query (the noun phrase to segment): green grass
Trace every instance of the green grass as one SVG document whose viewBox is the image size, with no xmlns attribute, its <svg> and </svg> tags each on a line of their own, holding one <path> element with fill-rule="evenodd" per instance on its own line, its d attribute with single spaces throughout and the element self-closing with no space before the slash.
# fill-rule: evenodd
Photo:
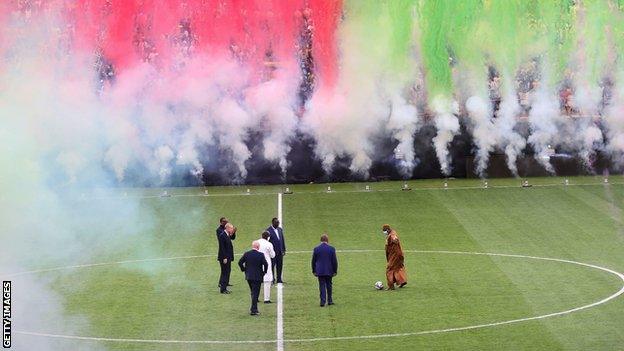
<svg viewBox="0 0 624 351">
<path fill-rule="evenodd" d="M 325 193 L 328 183 L 290 186 L 294 194 L 284 196 L 283 213 L 288 252 L 285 258 L 284 339 L 325 338 L 425 331 L 511 320 L 562 311 L 597 301 L 617 291 L 622 283 L 613 275 L 594 269 L 564 263 L 505 257 L 413 252 L 405 253 L 409 283 L 406 288 L 390 292 L 373 290 L 374 281 L 385 281 L 382 224 L 389 223 L 398 230 L 405 250 L 441 250 L 502 253 L 559 258 L 601 265 L 624 273 L 624 188 L 621 177 L 610 177 L 611 186 L 603 186 L 601 177 L 570 177 L 571 186 L 563 187 L 563 178 L 531 178 L 532 188 L 521 188 L 518 179 L 491 179 L 486 190 L 480 180 L 449 180 L 449 190 L 442 190 L 442 180 L 409 181 L 412 191 L 400 191 L 401 182 L 370 183 L 373 191 L 362 192 L 366 183 L 331 184 L 333 193 Z M 275 340 L 276 305 L 260 305 L 261 317 L 250 318 L 248 289 L 241 272 L 233 266 L 231 296 L 219 295 L 216 286 L 219 268 L 214 256 L 195 258 L 111 265 L 38 274 L 40 278 L 51 279 L 62 302 L 65 315 L 83 321 L 72 333 L 79 335 L 118 338 L 197 340 Z M 226 215 L 240 228 L 235 242 L 236 260 L 276 214 L 276 194 L 282 186 L 249 187 L 252 196 L 235 196 L 246 192 L 247 186 L 207 188 L 209 196 L 176 196 L 203 194 L 204 188 L 165 189 L 174 197 L 145 197 L 160 194 L 164 189 L 120 189 L 138 202 L 139 218 L 150 218 L 150 223 L 130 234 L 112 234 L 113 223 L 101 223 L 91 229 L 114 237 L 116 245 L 99 240 L 91 252 L 72 263 L 70 257 L 56 265 L 195 255 L 210 255 L 216 252 L 215 228 L 219 216 Z M 372 339 L 331 340 L 312 342 L 286 342 L 285 350 L 380 350 L 448 349 L 517 350 L 614 350 L 624 346 L 624 296 L 592 308 L 562 316 L 467 331 Z M 323 232 L 329 233 L 331 244 L 340 250 L 363 249 L 380 251 L 338 252 L 340 268 L 334 283 L 336 305 L 319 309 L 317 283 L 310 271 L 310 252 Z M 231 344 L 209 345 L 120 343 L 106 342 L 96 345 L 111 350 L 275 350 L 275 344 Z M 96 346 L 88 341 L 50 341 L 68 349 Z M 60 323 L 40 332 L 63 333 L 67 328 Z M 80 206 L 97 208 L 99 201 L 85 197 Z"/>
</svg>

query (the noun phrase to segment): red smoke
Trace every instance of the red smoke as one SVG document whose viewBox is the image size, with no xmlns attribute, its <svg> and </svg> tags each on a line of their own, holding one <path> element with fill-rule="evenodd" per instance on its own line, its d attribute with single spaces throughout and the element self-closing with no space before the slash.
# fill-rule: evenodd
<svg viewBox="0 0 624 351">
<path fill-rule="evenodd" d="M 313 51 L 315 66 L 315 70 L 320 90 L 326 87 L 333 87 L 336 82 L 338 75 L 338 45 L 336 36 L 337 28 L 341 18 L 342 0 L 310 0 L 309 3 L 310 14 L 312 22 L 314 35 L 313 44 Z"/>
</svg>

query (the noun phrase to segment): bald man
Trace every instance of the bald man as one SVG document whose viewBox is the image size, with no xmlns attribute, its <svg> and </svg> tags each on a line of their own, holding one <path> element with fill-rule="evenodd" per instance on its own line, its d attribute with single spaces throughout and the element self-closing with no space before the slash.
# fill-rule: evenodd
<svg viewBox="0 0 624 351">
<path fill-rule="evenodd" d="M 245 272 L 245 277 L 249 284 L 251 295 L 251 302 L 250 315 L 255 316 L 259 315 L 257 304 L 261 286 L 263 279 L 269 268 L 269 264 L 265 258 L 264 254 L 259 251 L 260 247 L 259 241 L 252 241 L 252 249 L 244 253 L 238 263 L 241 271 Z"/>
<path fill-rule="evenodd" d="M 407 283 L 407 277 L 404 265 L 404 256 L 399 238 L 397 232 L 388 225 L 383 225 L 382 230 L 386 237 L 386 241 L 385 248 L 387 261 L 386 274 L 387 276 L 388 290 L 395 290 L 395 284 L 398 284 L 400 288 L 404 287 Z"/>
</svg>

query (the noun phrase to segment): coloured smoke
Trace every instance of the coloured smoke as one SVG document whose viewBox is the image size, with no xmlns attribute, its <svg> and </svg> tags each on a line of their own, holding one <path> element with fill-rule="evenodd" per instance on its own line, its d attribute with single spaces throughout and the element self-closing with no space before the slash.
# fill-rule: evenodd
<svg viewBox="0 0 624 351">
<path fill-rule="evenodd" d="M 177 141 L 183 138 L 181 133 L 168 133 L 166 138 L 154 137 L 164 131 L 191 128 L 186 119 L 168 126 L 167 109 L 145 103 L 144 93 L 149 85 L 118 82 L 128 89 L 115 91 L 118 95 L 98 90 L 91 59 L 77 53 L 70 55 L 62 44 L 63 28 L 54 12 L 34 12 L 25 17 L 15 14 L 12 22 L 1 27 L 0 37 L 14 39 L 0 58 L 0 138 L 3 142 L 0 156 L 0 275 L 4 276 L 18 272 L 110 260 L 114 256 L 124 259 L 161 257 L 168 254 L 152 235 L 159 216 L 151 206 L 142 207 L 140 200 L 128 196 L 122 199 L 114 190 L 107 189 L 126 177 L 129 168 L 138 163 L 158 177 L 170 172 Z M 64 270 L 33 275 L 12 276 L 16 298 L 13 311 L 14 323 L 21 330 L 76 335 L 92 334 L 91 324 L 97 321 L 97 312 L 66 308 L 65 294 L 57 292 L 59 279 L 81 281 L 76 270 Z M 176 208 L 171 225 L 192 233 L 199 232 L 208 209 Z M 48 339 L 14 334 L 14 345 L 17 350 L 66 350 L 67 343 Z M 81 283 L 63 287 L 64 293 L 81 294 Z M 136 270 L 138 275 L 153 274 L 141 268 L 126 268 Z M 101 349 L 95 341 L 83 349 Z M 146 106 L 151 106 L 148 113 L 137 113 Z M 81 349 L 84 345 L 76 344 L 72 348 Z"/>
<path fill-rule="evenodd" d="M 437 96 L 432 103 L 432 107 L 435 113 L 435 117 L 434 122 L 437 129 L 437 134 L 433 139 L 433 143 L 438 160 L 439 161 L 442 173 L 447 177 L 450 173 L 450 161 L 449 150 L 448 148 L 454 137 L 458 134 L 460 126 L 458 118 L 456 116 L 459 112 L 459 108 L 457 103 L 440 96 Z"/>
<path fill-rule="evenodd" d="M 380 35 L 365 20 L 366 18 L 354 15 L 345 19 L 341 27 L 339 41 L 341 45 L 340 69 L 336 86 L 317 90 L 307 103 L 302 128 L 316 140 L 315 154 L 321 161 L 325 172 L 330 175 L 337 157 L 346 157 L 350 159 L 349 169 L 355 174 L 367 179 L 374 152 L 372 137 L 379 134 L 389 114 L 389 107 L 386 100 L 381 95 L 380 86 L 383 82 L 384 69 L 376 59 L 385 53 L 383 43 L 378 46 L 370 46 L 370 39 L 363 34 Z"/>
<path fill-rule="evenodd" d="M 281 67 L 272 79 L 259 81 L 250 72 L 249 68 L 231 58 L 230 53 L 192 54 L 193 41 L 189 41 L 189 47 L 170 42 L 160 47 L 159 57 L 174 60 L 160 65 L 156 62 L 137 62 L 131 65 L 116 67 L 114 74 L 108 74 L 98 82 L 94 79 L 98 72 L 93 70 L 94 53 L 64 48 L 60 55 L 47 47 L 48 56 L 20 53 L 19 45 L 14 48 L 13 57 L 19 57 L 22 74 L 27 70 L 38 72 L 40 91 L 51 98 L 52 103 L 29 111 L 49 120 L 54 134 L 70 134 L 70 138 L 62 136 L 53 143 L 65 143 L 59 149 L 56 162 L 65 172 L 69 182 L 77 182 L 84 167 L 92 160 L 98 160 L 115 175 L 118 183 L 131 183 L 166 184 L 176 180 L 170 179 L 176 169 L 193 174 L 201 185 L 205 166 L 215 165 L 213 169 L 223 174 L 231 174 L 228 163 L 218 165 L 207 157 L 216 154 L 230 160 L 235 169 L 233 177 L 223 176 L 228 181 L 243 182 L 248 173 L 246 163 L 252 155 L 247 143 L 251 132 L 259 132 L 263 135 L 264 157 L 278 164 L 284 177 L 287 166 L 286 157 L 290 149 L 289 143 L 297 127 L 295 111 L 298 76 L 289 63 L 284 63 L 289 69 L 283 73 Z M 18 34 L 25 41 L 40 34 L 53 25 L 40 22 L 36 25 L 20 28 Z M 62 38 L 72 33 L 60 30 L 47 32 L 49 43 L 58 43 Z M 354 169 L 361 170 L 370 166 L 365 157 L 357 155 Z M 60 118 L 73 121 L 66 130 L 60 130 L 64 124 L 55 122 Z M 172 35 L 179 28 L 172 26 L 170 30 Z M 122 53 L 131 58 L 135 52 Z M 134 178 L 126 179 L 130 172 Z"/>
<path fill-rule="evenodd" d="M 526 146 L 526 139 L 514 130 L 517 121 L 517 117 L 521 110 L 521 108 L 518 102 L 517 95 L 511 85 L 511 81 L 506 80 L 503 85 L 504 92 L 501 101 L 495 122 L 495 127 L 500 138 L 500 147 L 504 150 L 506 157 L 506 162 L 509 169 L 515 177 L 519 176 L 516 163 L 518 156 Z"/>
<path fill-rule="evenodd" d="M 492 114 L 492 105 L 480 96 L 471 96 L 466 102 L 466 109 L 473 124 L 473 130 L 472 134 L 477 148 L 476 159 L 477 163 L 476 170 L 480 177 L 485 177 L 487 167 L 489 159 L 489 155 L 497 144 L 499 139 L 497 132 L 491 118 Z"/>
</svg>

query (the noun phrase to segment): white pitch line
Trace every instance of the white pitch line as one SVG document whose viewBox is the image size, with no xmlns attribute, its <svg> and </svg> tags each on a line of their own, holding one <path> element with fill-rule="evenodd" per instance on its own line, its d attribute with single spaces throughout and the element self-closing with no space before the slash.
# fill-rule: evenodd
<svg viewBox="0 0 624 351">
<path fill-rule="evenodd" d="M 276 339 L 276 343 L 277 351 L 284 351 L 283 324 L 283 284 L 278 282 L 277 287 L 277 306 Z M 283 212 L 282 214 L 283 204 L 282 194 L 281 191 L 278 195 L 278 219 L 280 222 L 280 224 L 283 228 Z"/>
<path fill-rule="evenodd" d="M 118 200 L 123 199 L 147 199 L 164 198 L 187 197 L 222 197 L 255 196 L 272 195 L 277 194 L 274 192 L 254 192 L 250 193 L 216 193 L 207 195 L 203 193 L 195 194 L 171 194 L 164 197 L 161 195 L 142 195 L 136 196 L 132 195 L 126 196 L 97 196 L 85 198 L 76 198 L 79 200 L 97 200 L 114 199 Z M 496 189 L 519 188 L 523 188 L 519 185 L 490 185 L 487 189 L 482 186 L 462 186 L 446 188 L 440 187 L 434 187 L 412 188 L 413 191 L 434 191 L 441 190 L 445 191 L 454 190 Z M 579 183 L 566 185 L 562 183 L 532 184 L 531 187 L 564 187 L 610 185 L 624 185 L 624 182 L 613 181 L 607 184 L 601 183 Z M 401 192 L 402 190 L 398 188 L 376 189 L 367 190 L 333 190 L 332 193 L 364 193 L 387 192 Z M 314 190 L 310 191 L 298 191 L 293 194 L 318 194 L 327 193 L 323 190 Z"/>
<path fill-rule="evenodd" d="M 180 340 L 158 339 L 134 339 L 118 338 L 96 337 L 90 337 L 67 335 L 63 335 L 44 333 L 25 331 L 13 331 L 17 334 L 62 339 L 89 341 L 114 342 L 131 343 L 171 344 L 264 344 L 275 343 L 277 340 Z"/>
<path fill-rule="evenodd" d="M 624 285 L 616 292 L 598 301 L 563 311 L 536 316 L 476 325 L 402 333 L 349 336 L 291 339 L 281 339 L 283 349 L 283 342 L 293 343 L 331 341 L 401 337 L 471 330 L 543 319 L 551 317 L 564 315 L 598 306 L 616 298 L 624 293 Z M 74 340 L 137 343 L 200 344 L 260 344 L 275 343 L 280 344 L 279 340 L 179 340 L 157 339 L 133 339 L 79 336 L 54 334 L 15 330 L 16 334 Z M 531 259 L 564 263 L 577 265 L 595 269 L 615 275 L 624 283 L 624 274 L 598 265 L 563 259 L 511 254 L 494 253 L 435 250 L 404 250 L 404 252 L 432 254 L 447 254 L 492 256 L 518 258 Z M 56 270 L 128 263 L 180 259 L 186 259 L 206 257 L 211 255 L 202 255 L 200 256 L 191 256 L 134 260 L 62 267 L 28 272 L 22 272 L 17 274 L 37 273 L 44 271 Z M 380 252 L 384 250 L 338 250 L 344 253 Z M 291 251 L 290 254 L 300 254 L 308 253 L 312 251 Z M 278 295 L 280 290 L 278 284 Z"/>
<path fill-rule="evenodd" d="M 5 274 L 0 275 L 4 277 L 13 277 L 23 275 L 41 273 L 62 270 L 81 268 L 86 268 L 103 266 L 112 265 L 117 265 L 133 263 L 138 263 L 158 261 L 163 261 L 185 259 L 214 257 L 217 254 L 208 254 L 206 255 L 200 255 L 182 256 L 172 257 L 158 258 L 136 259 L 119 261 L 111 262 L 105 262 L 85 264 L 74 265 L 42 269 Z"/>
</svg>

